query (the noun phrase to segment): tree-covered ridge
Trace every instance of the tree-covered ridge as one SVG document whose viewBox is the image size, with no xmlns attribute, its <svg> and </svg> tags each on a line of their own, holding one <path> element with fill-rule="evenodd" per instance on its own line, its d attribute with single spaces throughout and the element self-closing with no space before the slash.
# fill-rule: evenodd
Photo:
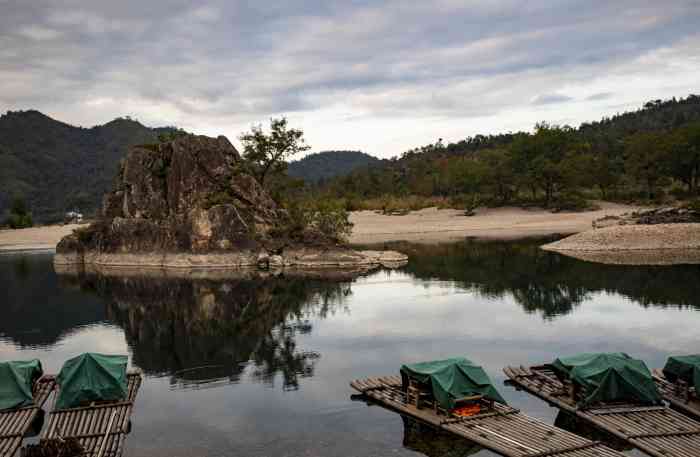
<svg viewBox="0 0 700 457">
<path fill-rule="evenodd" d="M 379 165 L 383 161 L 375 157 L 360 151 L 324 151 L 308 155 L 300 160 L 289 163 L 288 168 L 288 174 L 293 177 L 302 179 L 306 182 L 313 183 L 326 180 L 333 177 L 346 175 L 360 168 Z"/>
<path fill-rule="evenodd" d="M 35 219 L 41 222 L 61 220 L 67 210 L 77 209 L 87 214 L 94 213 L 100 206 L 103 194 L 109 189 L 116 173 L 119 161 L 131 145 L 156 141 L 159 134 L 173 130 L 172 128 L 149 128 L 130 118 L 118 118 L 106 124 L 89 128 L 77 127 L 57 121 L 37 111 L 10 111 L 0 117 L 0 219 L 4 220 L 11 202 L 17 197 L 23 198 Z"/>
<path fill-rule="evenodd" d="M 648 102 L 641 109 L 575 127 L 536 123 L 534 131 L 470 137 L 455 143 L 444 144 L 441 139 L 433 144 L 410 150 L 379 167 L 358 170 L 345 177 L 337 177 L 320 190 L 333 196 L 343 198 L 353 207 L 355 202 L 383 196 L 414 196 L 452 198 L 458 202 L 497 204 L 522 203 L 561 208 L 585 206 L 585 198 L 612 198 L 653 199 L 662 197 L 665 191 L 672 190 L 678 195 L 695 196 L 700 182 L 700 97 L 691 94 L 688 98 Z"/>
</svg>

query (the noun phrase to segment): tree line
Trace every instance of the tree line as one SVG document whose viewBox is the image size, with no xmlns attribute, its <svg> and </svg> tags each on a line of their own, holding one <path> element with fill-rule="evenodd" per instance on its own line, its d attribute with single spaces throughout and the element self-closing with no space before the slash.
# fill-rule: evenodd
<svg viewBox="0 0 700 457">
<path fill-rule="evenodd" d="M 474 205 L 536 204 L 550 208 L 573 209 L 585 206 L 588 199 L 630 200 L 660 200 L 669 193 L 678 198 L 695 197 L 700 186 L 700 97 L 691 94 L 687 99 L 648 102 L 638 111 L 619 115 L 575 128 L 542 122 L 536 124 L 533 131 L 484 136 L 480 135 L 445 145 L 442 140 L 426 146 L 410 150 L 380 166 L 369 167 L 308 189 L 313 193 L 344 200 L 352 209 L 368 199 L 384 197 L 443 197 L 457 204 Z"/>
</svg>

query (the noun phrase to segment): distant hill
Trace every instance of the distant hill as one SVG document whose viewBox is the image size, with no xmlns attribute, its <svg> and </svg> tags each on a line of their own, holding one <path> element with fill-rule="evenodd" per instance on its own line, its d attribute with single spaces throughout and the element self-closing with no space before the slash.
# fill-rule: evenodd
<svg viewBox="0 0 700 457">
<path fill-rule="evenodd" d="M 37 111 L 11 111 L 0 117 L 0 219 L 4 220 L 3 216 L 14 196 L 21 196 L 27 201 L 36 221 L 45 222 L 60 220 L 66 211 L 75 208 L 87 214 L 93 213 L 100 207 L 102 195 L 110 188 L 116 173 L 119 161 L 131 145 L 157 141 L 157 134 L 172 130 L 168 128 L 153 129 L 127 118 L 118 118 L 106 124 L 89 128 L 76 127 L 55 120 Z"/>
<path fill-rule="evenodd" d="M 311 154 L 297 161 L 291 162 L 288 167 L 288 174 L 294 177 L 303 179 L 307 182 L 313 183 L 330 178 L 346 175 L 360 168 L 382 164 L 382 160 L 360 151 L 324 151 L 317 153 Z"/>
</svg>

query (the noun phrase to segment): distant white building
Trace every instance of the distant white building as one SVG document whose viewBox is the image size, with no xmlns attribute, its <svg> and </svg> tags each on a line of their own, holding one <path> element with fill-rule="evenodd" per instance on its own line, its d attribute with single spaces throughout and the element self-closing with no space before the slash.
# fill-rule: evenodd
<svg viewBox="0 0 700 457">
<path fill-rule="evenodd" d="M 65 214 L 64 221 L 64 223 L 69 224 L 73 224 L 82 223 L 83 221 L 83 214 L 77 211 L 70 211 Z"/>
</svg>

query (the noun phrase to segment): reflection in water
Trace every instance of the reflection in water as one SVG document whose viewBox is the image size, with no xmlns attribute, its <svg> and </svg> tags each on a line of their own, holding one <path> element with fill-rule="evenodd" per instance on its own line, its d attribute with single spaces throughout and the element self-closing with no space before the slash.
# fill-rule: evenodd
<svg viewBox="0 0 700 457">
<path fill-rule="evenodd" d="M 313 331 L 309 318 L 322 317 L 340 308 L 350 289 L 348 283 L 286 276 L 259 278 L 217 279 L 198 279 L 144 276 L 103 276 L 92 274 L 80 277 L 81 288 L 95 292 L 106 299 L 108 318 L 124 329 L 127 342 L 132 349 L 134 362 L 148 374 L 170 376 L 173 385 L 188 387 L 234 382 L 238 383 L 245 372 L 254 380 L 272 385 L 277 374 L 282 374 L 283 389 L 298 389 L 300 378 L 313 376 L 315 363 L 320 357 L 319 352 L 302 350 L 297 347 L 296 337 Z"/>
<path fill-rule="evenodd" d="M 2 291 L 2 317 L 0 321 L 0 339 L 5 339 L 22 348 L 40 348 L 51 347 L 80 328 L 105 322 L 106 316 L 103 307 L 95 306 L 95 299 L 74 287 L 65 287 L 62 295 L 54 292 L 59 289 L 59 281 L 46 255 L 5 255 L 0 255 L 0 291 Z"/>
<path fill-rule="evenodd" d="M 428 457 L 465 457 L 473 455 L 481 451 L 483 449 L 476 444 L 447 432 L 435 428 L 407 416 L 402 416 L 404 429 L 403 446 L 408 449 L 425 455 Z"/>
<path fill-rule="evenodd" d="M 574 415 L 560 409 L 554 421 L 555 426 L 587 438 L 592 441 L 599 441 L 604 442 L 610 447 L 619 451 L 627 451 L 635 448 L 627 442 L 622 440 L 611 434 L 592 426 L 589 422 L 585 421 Z"/>
<path fill-rule="evenodd" d="M 271 455 L 412 456 L 459 449 L 463 441 L 441 446 L 442 439 L 415 437 L 394 412 L 349 403 L 349 379 L 394 373 L 402 363 L 464 354 L 477 360 L 497 382 L 503 379 L 503 365 L 536 363 L 576 351 L 623 350 L 647 361 L 652 366 L 662 366 L 669 353 L 689 352 L 698 347 L 697 329 L 700 324 L 699 266 L 657 267 L 622 267 L 590 264 L 537 250 L 537 243 L 462 243 L 449 246 L 402 245 L 401 249 L 413 255 L 403 271 L 379 271 L 353 281 L 353 276 L 330 279 L 222 274 L 166 276 L 145 271 L 118 277 L 107 273 L 56 277 L 49 255 L 0 255 L 0 358 L 40 358 L 47 372 L 56 372 L 65 360 L 85 350 L 131 354 L 131 364 L 146 371 L 126 454 L 153 457 L 236 455 L 263 457 Z M 556 412 L 540 400 L 512 389 L 500 389 L 509 404 L 551 424 Z M 482 457 L 495 455 L 483 449 L 475 454 Z M 272 383 L 290 390 L 266 388 Z"/>
<path fill-rule="evenodd" d="M 607 265 L 585 262 L 538 249 L 540 245 L 549 240 L 538 239 L 515 242 L 496 242 L 468 241 L 461 243 L 434 245 L 419 245 L 404 243 L 391 243 L 386 247 L 405 252 L 410 256 L 410 263 L 403 269 L 417 278 L 426 280 L 435 279 L 452 281 L 492 299 L 502 298 L 509 293 L 527 312 L 540 312 L 545 319 L 567 314 L 596 292 L 616 293 L 627 297 L 645 307 L 651 306 L 674 307 L 700 309 L 700 265 L 652 266 L 629 266 Z"/>
</svg>

